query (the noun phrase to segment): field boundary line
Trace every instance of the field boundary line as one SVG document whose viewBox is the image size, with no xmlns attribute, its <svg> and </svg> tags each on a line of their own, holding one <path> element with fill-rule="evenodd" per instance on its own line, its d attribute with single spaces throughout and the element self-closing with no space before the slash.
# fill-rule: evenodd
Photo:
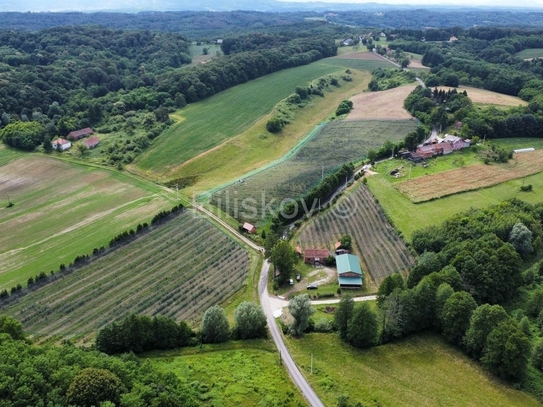
<svg viewBox="0 0 543 407">
<path fill-rule="evenodd" d="M 242 176 L 204 192 L 200 194 L 196 197 L 198 202 L 206 201 L 211 195 L 236 183 L 241 179 L 249 178 L 259 173 L 282 163 L 293 156 L 303 147 L 318 134 L 318 132 L 329 122 L 324 122 L 319 124 L 305 137 L 301 140 L 288 152 L 282 157 L 264 166 L 251 171 Z"/>
</svg>

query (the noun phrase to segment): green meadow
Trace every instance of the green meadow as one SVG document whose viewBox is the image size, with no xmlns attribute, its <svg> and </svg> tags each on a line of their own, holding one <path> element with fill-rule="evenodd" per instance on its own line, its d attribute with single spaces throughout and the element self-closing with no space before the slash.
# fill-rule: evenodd
<svg viewBox="0 0 543 407">
<path fill-rule="evenodd" d="M 176 351 L 152 353 L 146 359 L 151 361 L 154 366 L 167 372 L 172 372 L 183 381 L 191 384 L 198 394 L 198 398 L 208 406 L 240 407 L 261 406 L 304 406 L 308 404 L 292 382 L 287 372 L 280 363 L 279 355 L 271 340 L 254 340 L 239 342 L 230 342 L 218 345 L 206 345 L 196 348 L 186 348 Z"/>
<path fill-rule="evenodd" d="M 487 407 L 540 406 L 539 402 L 530 395 L 514 389 L 509 385 L 494 378 L 482 370 L 480 366 L 471 360 L 460 351 L 450 346 L 440 337 L 434 334 L 426 333 L 411 336 L 403 340 L 365 350 L 356 349 L 340 341 L 338 335 L 313 333 L 305 335 L 302 339 L 286 338 L 288 348 L 299 367 L 325 405 L 332 406 L 338 405 L 338 397 L 346 396 L 350 405 L 360 402 L 364 406 L 420 406 L 468 406 Z M 311 373 L 311 359 L 313 368 Z"/>
<path fill-rule="evenodd" d="M 530 48 L 521 51 L 515 54 L 515 58 L 516 57 L 524 59 L 543 58 L 543 48 Z"/>
</svg>

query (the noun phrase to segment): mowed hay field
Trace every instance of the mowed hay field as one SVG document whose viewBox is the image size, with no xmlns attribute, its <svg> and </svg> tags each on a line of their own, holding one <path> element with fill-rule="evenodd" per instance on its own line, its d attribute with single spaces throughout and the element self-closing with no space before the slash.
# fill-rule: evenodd
<svg viewBox="0 0 543 407">
<path fill-rule="evenodd" d="M 398 190 L 414 203 L 418 203 L 472 190 L 484 188 L 527 176 L 537 174 L 543 171 L 543 149 L 534 151 L 514 154 L 514 158 L 505 164 L 494 164 L 490 165 L 478 164 L 420 177 L 397 184 Z"/>
<path fill-rule="evenodd" d="M 498 93 L 483 89 L 464 86 L 460 86 L 456 88 L 458 92 L 466 91 L 468 96 L 472 101 L 473 103 L 485 105 L 508 106 L 525 106 L 529 103 L 519 98 L 504 94 Z M 455 88 L 440 86 L 436 88 L 447 91 Z"/>
<path fill-rule="evenodd" d="M 171 208 L 174 204 L 163 188 L 114 171 L 75 164 L 48 157 L 18 153 L 14 154 L 10 150 L 2 149 L 0 155 L 8 157 L 0 166 L 0 268 L 0 289 L 9 289 L 18 283 L 25 285 L 28 277 L 52 270 L 58 270 L 59 264 L 72 262 L 76 255 L 92 253 L 93 248 L 106 245 L 112 237 L 119 233 L 151 219 L 154 214 L 162 210 Z M 14 206 L 6 208 L 8 195 Z"/>
<path fill-rule="evenodd" d="M 493 378 L 482 370 L 480 366 L 456 349 L 445 343 L 441 337 L 431 333 L 415 335 L 403 340 L 365 350 L 360 350 L 340 341 L 338 335 L 313 333 L 307 335 L 302 339 L 286 338 L 288 348 L 300 369 L 326 406 L 336 405 L 338 396 L 345 395 L 349 397 L 349 403 L 353 405 L 358 402 L 365 406 L 430 407 L 438 406 L 517 407 L 541 406 L 535 398 Z M 309 373 L 313 354 L 313 374 Z"/>
<path fill-rule="evenodd" d="M 100 327 L 122 318 L 130 313 L 150 315 L 165 315 L 178 320 L 190 320 L 200 316 L 209 306 L 218 304 L 230 297 L 242 287 L 247 278 L 250 260 L 247 252 L 231 238 L 208 222 L 187 211 L 122 247 L 64 275 L 59 279 L 9 302 L 0 303 L 0 312 L 11 315 L 21 321 L 28 333 L 39 338 L 79 338 L 93 336 Z"/>
<path fill-rule="evenodd" d="M 206 345 L 196 348 L 185 348 L 179 351 L 158 352 L 147 358 L 156 368 L 166 372 L 172 372 L 184 382 L 191 383 L 199 394 L 200 399 L 206 401 L 205 405 L 232 407 L 272 406 L 299 407 L 308 405 L 305 400 L 291 380 L 285 368 L 279 362 L 279 356 L 276 348 L 271 340 L 250 340 L 252 341 L 234 342 L 217 345 Z"/>
<path fill-rule="evenodd" d="M 350 99 L 353 103 L 353 109 L 346 118 L 346 120 L 400 120 L 413 119 L 411 115 L 403 108 L 403 102 L 415 88 L 415 85 L 407 85 L 383 91 L 375 92 L 365 92 L 355 96 Z"/>
<path fill-rule="evenodd" d="M 288 159 L 254 174 L 243 178 L 243 182 L 237 182 L 213 194 L 211 198 L 211 203 L 238 219 L 254 222 L 264 222 L 269 213 L 267 208 L 278 209 L 283 199 L 294 199 L 300 197 L 320 181 L 322 177 L 342 164 L 363 159 L 369 149 L 379 148 L 386 140 L 397 141 L 402 139 L 411 131 L 416 130 L 417 122 L 412 120 L 368 120 L 366 121 L 335 121 L 324 124 Z M 241 207 L 244 201 L 251 210 Z"/>
<path fill-rule="evenodd" d="M 361 185 L 335 207 L 318 216 L 304 227 L 299 234 L 297 243 L 301 245 L 303 249 L 314 248 L 326 248 L 333 250 L 334 244 L 342 235 L 347 234 L 352 236 L 356 254 L 360 255 L 363 268 L 369 272 L 372 281 L 363 283 L 372 291 L 376 291 L 383 279 L 394 272 L 404 272 L 413 265 L 414 260 L 402 239 L 397 234 L 391 226 L 382 210 L 371 193 L 365 185 Z"/>
<path fill-rule="evenodd" d="M 543 58 L 543 48 L 528 48 L 530 49 L 525 49 L 515 54 L 514 56 L 520 58 L 527 60 L 530 60 L 536 58 Z"/>
</svg>

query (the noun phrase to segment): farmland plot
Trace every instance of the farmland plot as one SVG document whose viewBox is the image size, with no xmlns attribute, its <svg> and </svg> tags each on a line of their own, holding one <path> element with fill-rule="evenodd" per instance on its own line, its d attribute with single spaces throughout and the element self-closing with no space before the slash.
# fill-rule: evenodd
<svg viewBox="0 0 543 407">
<path fill-rule="evenodd" d="M 342 121 L 327 123 L 293 155 L 287 159 L 262 171 L 256 173 L 214 194 L 211 198 L 211 203 L 239 220 L 257 222 L 265 221 L 271 210 L 277 210 L 283 200 L 300 197 L 314 186 L 326 175 L 342 164 L 363 159 L 366 155 L 368 150 L 378 148 L 387 140 L 396 141 L 403 139 L 409 132 L 416 129 L 417 123 L 412 120 L 383 121 L 379 120 L 365 120 L 363 121 Z"/>
<path fill-rule="evenodd" d="M 406 270 L 412 266 L 414 260 L 404 243 L 391 226 L 376 200 L 366 186 L 362 185 L 335 208 L 320 215 L 301 230 L 299 237 L 299 244 L 304 248 L 323 247 L 332 249 L 334 243 L 338 241 L 342 234 L 350 234 L 353 238 L 356 253 L 360 254 L 376 287 L 380 284 L 383 279 L 392 273 Z"/>
<path fill-rule="evenodd" d="M 1 312 L 14 316 L 23 323 L 26 331 L 35 336 L 60 338 L 90 336 L 104 325 L 123 318 L 129 313 L 151 315 L 165 315 L 178 320 L 187 320 L 200 316 L 209 306 L 220 303 L 242 287 L 247 276 L 249 264 L 249 254 L 228 236 L 204 220 L 186 212 L 125 246 L 76 270 L 62 278 L 32 292 L 0 308 Z"/>
</svg>

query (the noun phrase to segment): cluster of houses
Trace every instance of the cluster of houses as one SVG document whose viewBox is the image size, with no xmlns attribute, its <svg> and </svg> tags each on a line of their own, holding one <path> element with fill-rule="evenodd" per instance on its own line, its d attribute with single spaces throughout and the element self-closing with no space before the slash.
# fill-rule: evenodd
<svg viewBox="0 0 543 407">
<path fill-rule="evenodd" d="M 468 148 L 471 144 L 471 140 L 447 134 L 442 138 L 435 134 L 431 136 L 421 144 L 417 146 L 417 148 L 414 152 L 406 151 L 400 152 L 401 157 L 415 162 L 421 162 L 427 159 L 441 155 L 446 155 L 464 148 Z"/>
<path fill-rule="evenodd" d="M 359 260 L 357 256 L 350 254 L 348 250 L 341 248 L 341 243 L 337 242 L 335 245 L 335 258 L 337 270 L 338 280 L 340 288 L 351 289 L 361 289 L 363 282 L 363 275 Z M 303 257 L 305 263 L 315 265 L 323 264 L 328 257 L 332 255 L 328 249 L 320 249 L 318 248 L 302 250 L 300 246 L 296 246 L 296 250 L 299 255 Z"/>
<path fill-rule="evenodd" d="M 87 128 L 76 130 L 69 133 L 66 138 L 59 138 L 53 141 L 52 144 L 53 149 L 63 151 L 67 150 L 71 147 L 73 142 L 92 135 L 94 131 L 88 127 Z M 88 149 L 92 149 L 98 145 L 100 141 L 98 137 L 92 136 L 82 142 Z"/>
</svg>

